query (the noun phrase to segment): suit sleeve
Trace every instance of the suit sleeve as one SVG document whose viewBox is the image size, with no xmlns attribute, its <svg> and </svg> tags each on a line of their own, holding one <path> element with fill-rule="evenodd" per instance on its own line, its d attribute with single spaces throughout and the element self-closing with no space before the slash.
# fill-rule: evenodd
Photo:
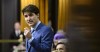
<svg viewBox="0 0 100 52">
<path fill-rule="evenodd" d="M 41 37 L 41 43 L 38 43 L 35 38 L 32 40 L 33 41 L 29 43 L 35 48 L 35 49 L 40 50 L 43 52 L 45 52 L 49 51 L 47 52 L 51 51 L 51 48 L 53 40 L 53 31 L 49 28 L 47 29 L 43 32 L 43 33 Z"/>
</svg>

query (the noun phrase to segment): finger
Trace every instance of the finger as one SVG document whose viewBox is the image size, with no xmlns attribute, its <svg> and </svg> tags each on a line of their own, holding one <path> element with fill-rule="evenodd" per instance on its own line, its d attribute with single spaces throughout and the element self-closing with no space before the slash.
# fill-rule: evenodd
<svg viewBox="0 0 100 52">
<path fill-rule="evenodd" d="M 28 32 L 28 28 L 26 26 L 24 29 L 24 35 L 26 36 Z"/>
<path fill-rule="evenodd" d="M 27 27 L 25 27 L 24 30 L 29 30 L 29 28 Z"/>
</svg>

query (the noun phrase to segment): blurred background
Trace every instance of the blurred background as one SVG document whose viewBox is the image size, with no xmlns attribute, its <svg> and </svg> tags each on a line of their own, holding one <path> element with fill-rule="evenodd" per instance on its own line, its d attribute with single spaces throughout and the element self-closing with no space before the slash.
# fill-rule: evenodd
<svg viewBox="0 0 100 52">
<path fill-rule="evenodd" d="M 100 32 L 99 33 L 100 26 L 99 28 L 100 24 L 99 25 L 100 21 L 100 15 L 99 17 L 100 13 L 98 12 L 100 12 L 100 8 L 99 4 L 100 6 L 100 1 L 98 0 L 71 0 L 71 8 L 70 6 L 71 12 L 71 17 L 70 15 L 69 19 L 70 17 L 68 26 L 67 31 L 68 34 L 70 47 L 69 51 L 74 52 L 99 52 L 100 50 L 100 34 L 99 36 Z"/>
<path fill-rule="evenodd" d="M 68 45 L 66 46 L 68 50 L 68 52 L 98 52 L 100 51 L 99 47 L 100 49 L 100 35 L 99 37 L 100 31 L 99 32 L 100 27 L 100 23 L 99 25 L 100 19 L 100 12 L 99 14 L 100 10 L 100 1 L 98 0 L 0 0 L 1 4 L 0 2 L 0 52 L 11 52 L 8 50 L 12 47 L 9 46 L 9 40 L 13 40 L 9 38 L 11 33 L 14 29 L 14 24 L 16 21 L 20 22 L 21 28 L 21 30 L 22 32 L 27 25 L 24 20 L 24 18 L 21 11 L 23 8 L 29 4 L 33 4 L 37 6 L 40 10 L 40 19 L 44 24 L 49 26 L 53 28 L 55 34 L 53 35 L 55 35 L 60 31 L 58 30 L 62 30 L 64 33 L 64 37 L 65 35 L 67 40 Z M 54 40 L 55 41 L 56 37 Z M 55 47 L 54 45 L 53 48 Z M 57 40 L 58 42 L 58 39 Z"/>
</svg>

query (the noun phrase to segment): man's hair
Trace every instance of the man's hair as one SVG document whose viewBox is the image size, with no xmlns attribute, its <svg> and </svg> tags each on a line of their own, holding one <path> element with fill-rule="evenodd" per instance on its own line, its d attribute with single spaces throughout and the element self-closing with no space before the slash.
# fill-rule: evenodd
<svg viewBox="0 0 100 52">
<path fill-rule="evenodd" d="M 24 8 L 23 9 L 22 11 L 23 15 L 25 11 L 26 12 L 38 14 L 39 12 L 39 10 L 37 6 L 30 4 L 29 5 Z"/>
<path fill-rule="evenodd" d="M 19 23 L 21 25 L 19 21 L 15 21 L 14 24 Z"/>
</svg>

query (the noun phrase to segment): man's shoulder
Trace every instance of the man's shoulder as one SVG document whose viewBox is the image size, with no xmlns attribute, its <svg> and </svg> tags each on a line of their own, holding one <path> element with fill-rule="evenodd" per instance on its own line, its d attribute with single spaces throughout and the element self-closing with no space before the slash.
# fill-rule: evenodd
<svg viewBox="0 0 100 52">
<path fill-rule="evenodd" d="M 44 25 L 43 28 L 45 30 L 51 30 L 51 27 Z"/>
<path fill-rule="evenodd" d="M 48 26 L 45 25 L 42 29 L 45 31 L 43 32 L 51 32 L 52 31 L 53 32 L 52 28 Z"/>
<path fill-rule="evenodd" d="M 38 28 L 40 30 L 43 32 L 43 31 L 47 32 L 48 31 L 53 31 L 51 27 L 46 25 L 42 23 L 41 23 Z"/>
</svg>

